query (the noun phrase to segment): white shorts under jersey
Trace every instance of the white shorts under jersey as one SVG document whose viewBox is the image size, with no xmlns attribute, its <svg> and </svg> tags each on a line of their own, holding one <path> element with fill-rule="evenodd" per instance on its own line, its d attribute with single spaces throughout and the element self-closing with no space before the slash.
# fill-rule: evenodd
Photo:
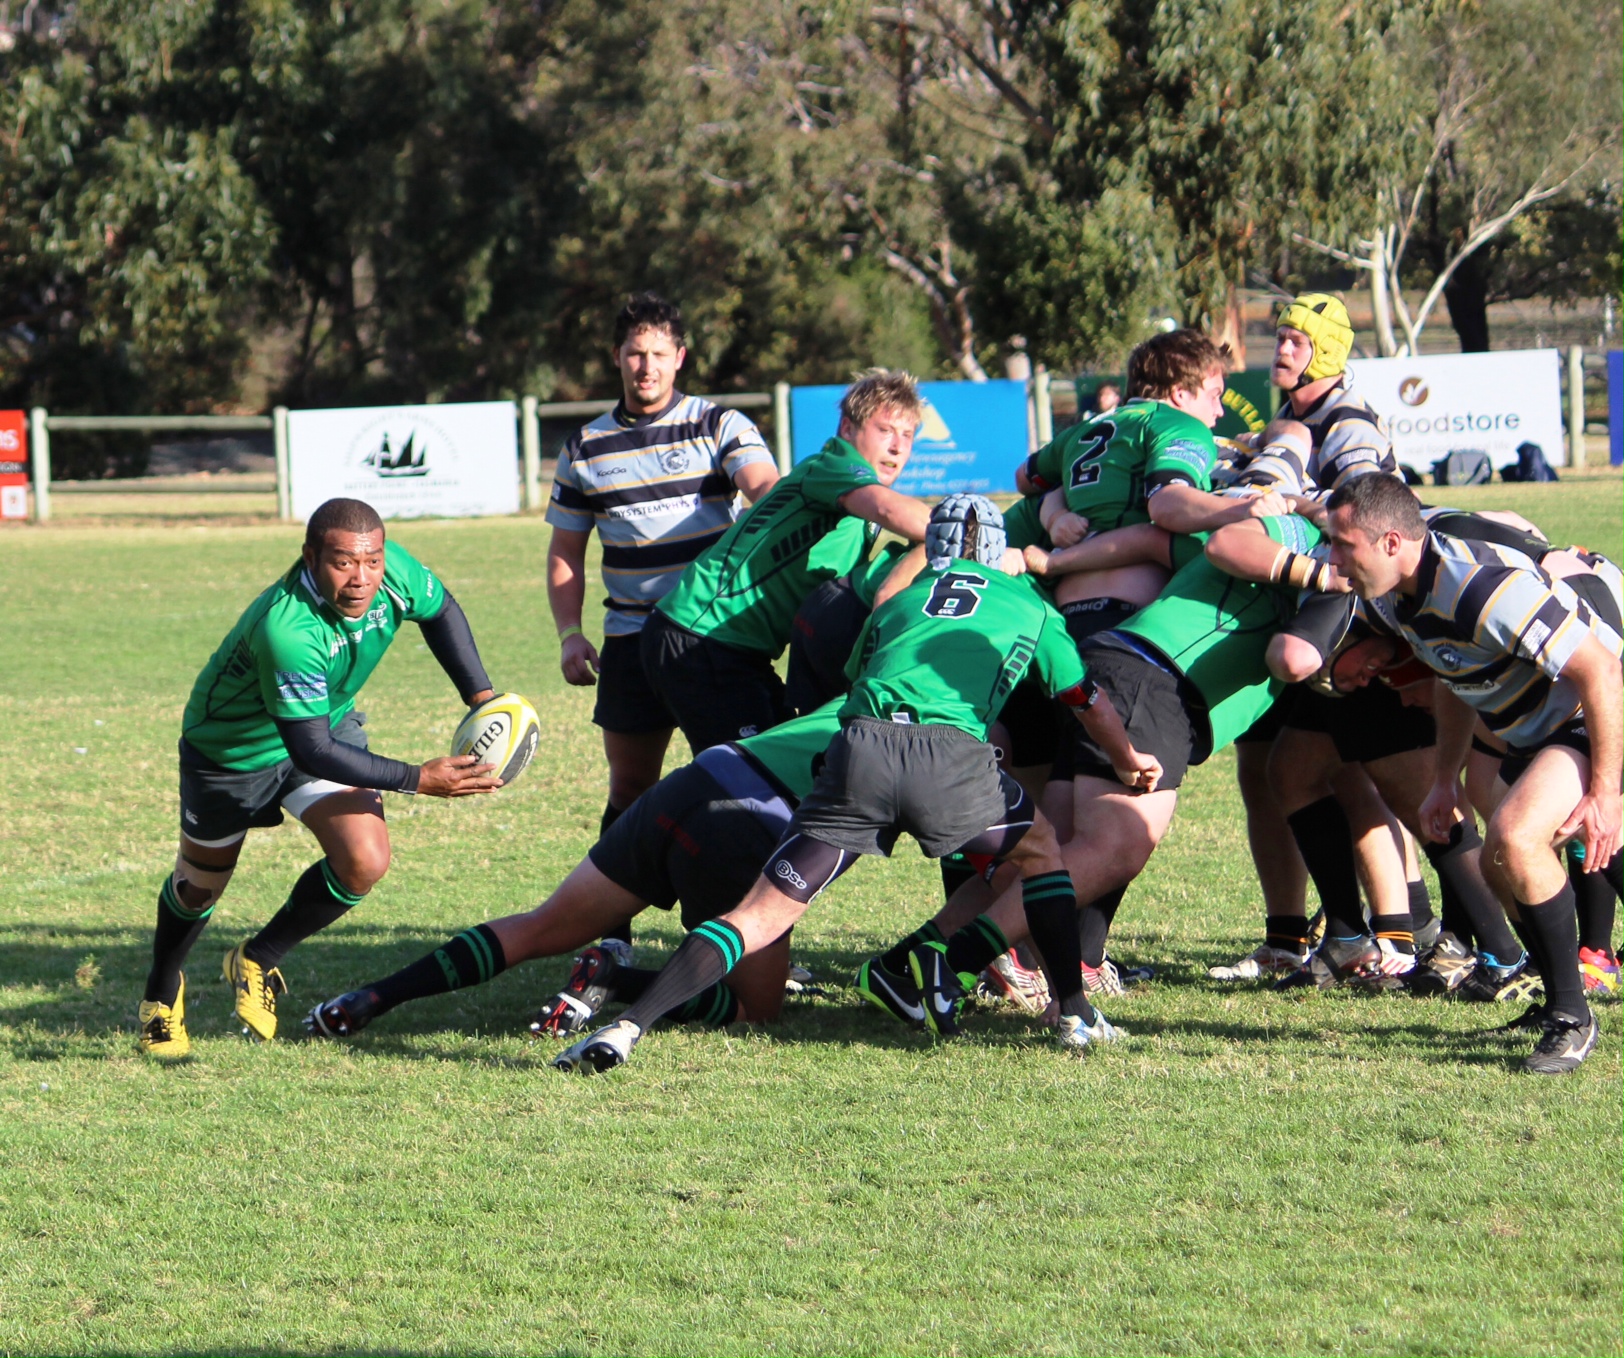
<svg viewBox="0 0 1624 1358">
<path fill-rule="evenodd" d="M 602 544 L 602 573 L 607 592 L 606 636 L 639 633 L 655 603 L 675 585 L 685 567 L 723 534 L 735 519 L 733 477 L 744 466 L 773 459 L 760 433 L 748 416 L 697 397 L 674 393 L 671 403 L 658 414 L 632 418 L 621 405 L 592 421 L 568 441 L 559 458 L 546 521 L 555 526 L 577 531 L 598 530 Z"/>
<path fill-rule="evenodd" d="M 1394 593 L 1364 602 L 1365 616 L 1408 642 L 1417 656 L 1502 739 L 1517 747 L 1533 746 L 1580 713 L 1577 688 L 1559 675 L 1586 635 L 1593 636 L 1617 658 L 1624 649 L 1617 625 L 1624 602 L 1618 568 L 1600 558 L 1596 570 L 1608 597 L 1598 599 L 1608 618 L 1563 580 L 1554 580 L 1524 554 L 1494 543 L 1450 537 L 1429 532 L 1421 560 L 1417 594 L 1410 596 Z"/>
</svg>

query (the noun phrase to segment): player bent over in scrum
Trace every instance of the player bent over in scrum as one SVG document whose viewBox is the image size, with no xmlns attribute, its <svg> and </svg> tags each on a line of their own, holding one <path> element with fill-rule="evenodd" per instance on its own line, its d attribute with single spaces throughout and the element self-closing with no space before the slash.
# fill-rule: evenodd
<svg viewBox="0 0 1624 1358">
<path fill-rule="evenodd" d="M 794 808 L 812 787 L 815 766 L 839 727 L 835 703 L 743 741 L 713 746 L 645 792 L 607 828 L 585 858 L 537 909 L 466 929 L 413 964 L 314 1007 L 305 1024 L 314 1036 L 347 1038 L 401 1003 L 480 984 L 525 961 L 567 954 L 625 925 L 649 905 L 668 910 L 680 900 L 683 927 L 693 929 L 735 907 L 755 882 L 761 864 L 785 831 Z M 530 1025 L 536 1035 L 566 1036 L 584 1028 L 606 1002 L 637 1000 L 658 972 L 626 966 L 608 947 L 589 947 L 576 958 L 568 983 Z M 728 978 L 688 998 L 666 1017 L 723 1025 L 736 1021 L 764 1022 L 777 1018 L 785 989 L 789 942 L 787 933 L 778 944 L 749 959 Z"/>
<path fill-rule="evenodd" d="M 999 572 L 1005 546 L 1001 515 L 984 497 L 957 495 L 935 507 L 927 531 L 928 570 L 871 616 L 853 659 L 854 688 L 840 710 L 841 729 L 829 747 L 825 764 L 752 890 L 738 908 L 693 930 L 642 999 L 617 1022 L 569 1048 L 556 1062 L 562 1069 L 603 1070 L 623 1063 L 652 1021 L 781 939 L 819 893 L 864 854 L 888 854 L 902 830 L 912 834 L 929 857 L 961 851 L 1015 864 L 1033 907 L 1051 903 L 1069 913 L 1076 907 L 1052 829 L 1019 784 L 997 768 L 996 753 L 983 737 L 1008 694 L 1030 667 L 1093 728 L 1135 778 L 1152 784 L 1160 769 L 1131 750 L 1108 703 L 1098 706 L 1059 616 L 1029 581 Z M 909 959 L 927 1025 L 942 1036 L 956 1031 L 956 1009 L 964 991 L 939 950 L 925 947 Z M 1106 1026 L 1085 1002 L 1061 1017 L 1062 1038 L 1082 1046 L 1091 1024 L 1103 1035 Z"/>
<path fill-rule="evenodd" d="M 1342 486 L 1328 501 L 1332 560 L 1365 602 L 1371 621 L 1404 640 L 1443 682 L 1436 689 L 1437 761 L 1433 785 L 1418 813 L 1430 838 L 1443 839 L 1458 818 L 1458 784 L 1476 717 L 1509 746 L 1485 840 L 1484 870 L 1513 919 L 1520 921 L 1544 982 L 1546 1005 L 1524 1017 L 1542 1033 L 1524 1067 L 1534 1073 L 1557 1074 L 1573 1070 L 1594 1050 L 1599 1032 L 1585 999 L 1579 965 L 1574 900 L 1558 848 L 1572 836 L 1586 839 L 1587 867 L 1604 868 L 1620 845 L 1620 760 L 1624 750 L 1624 683 L 1621 679 L 1620 590 L 1616 573 L 1605 595 L 1587 599 L 1515 550 L 1427 531 L 1414 495 L 1394 478 L 1365 477 Z"/>
<path fill-rule="evenodd" d="M 258 934 L 226 953 L 223 969 L 245 1030 L 265 1041 L 276 1035 L 276 997 L 287 989 L 277 966 L 292 948 L 357 905 L 389 868 L 390 850 L 380 790 L 455 797 L 493 791 L 501 783 L 471 756 L 440 757 L 418 766 L 370 754 L 355 698 L 405 621 L 417 622 L 431 651 L 471 708 L 494 695 L 464 614 L 444 586 L 403 547 L 387 541 L 380 516 L 361 500 L 333 499 L 319 507 L 308 523 L 302 558 L 250 606 L 201 672 L 185 710 L 180 748 L 181 837 L 175 870 L 159 892 L 152 968 L 139 1010 L 140 1049 L 154 1056 L 179 1059 L 189 1052 L 181 967 L 230 880 L 249 828 L 279 826 L 284 808 L 312 830 L 325 855 L 301 876 L 281 910 Z"/>
</svg>

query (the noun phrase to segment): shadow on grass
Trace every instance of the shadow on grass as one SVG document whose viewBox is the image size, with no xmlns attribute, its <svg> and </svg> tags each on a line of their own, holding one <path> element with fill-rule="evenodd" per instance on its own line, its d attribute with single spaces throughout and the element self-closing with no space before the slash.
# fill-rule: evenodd
<svg viewBox="0 0 1624 1358">
<path fill-rule="evenodd" d="M 105 1054 L 109 1037 L 134 1038 L 136 1008 L 150 961 L 150 942 L 136 927 L 12 925 L 6 929 L 6 984 L 39 989 L 0 1010 L 0 1041 L 19 1060 L 48 1061 Z M 1428 1023 L 1424 1013 L 1399 1009 L 1441 1003 L 1398 996 L 1351 996 L 1341 991 L 1321 1015 L 1312 1008 L 1322 1000 L 1307 994 L 1271 1023 L 1240 1015 L 1191 1017 L 1132 1014 L 1123 1024 L 1134 1036 L 1194 1047 L 1241 1045 L 1347 1061 L 1367 1061 L 1376 1049 L 1438 1064 L 1504 1066 L 1520 1061 L 1530 1040 L 1526 1034 L 1495 1036 L 1485 1030 L 1512 1016 L 1495 1005 L 1478 1031 L 1462 1032 Z M 563 1043 L 540 1040 L 521 1058 L 488 1050 L 471 1051 L 468 1044 L 523 1036 L 532 1017 L 568 977 L 568 956 L 522 963 L 490 983 L 408 1003 L 385 1015 L 342 1047 L 407 1061 L 500 1063 L 526 1068 L 547 1066 Z M 283 1032 L 293 1041 L 309 1041 L 301 1022 L 311 1005 L 389 975 L 439 945 L 446 937 L 403 925 L 344 922 L 299 946 L 283 966 L 291 991 L 282 1004 Z M 867 952 L 850 947 L 796 946 L 795 961 L 813 972 L 821 994 L 787 997 L 782 1015 L 769 1029 L 777 1041 L 925 1051 L 933 1040 L 862 1002 L 851 980 Z M 196 1037 L 236 1031 L 229 989 L 217 969 L 223 950 L 238 940 L 234 933 L 205 932 L 189 961 L 188 1023 Z M 964 1019 L 965 1041 L 1015 1049 L 1051 1040 L 1040 1022 L 1009 1007 L 976 1007 Z M 1154 988 L 1133 996 L 1136 1006 L 1159 990 L 1257 996 L 1260 988 L 1209 983 L 1199 962 L 1160 963 Z M 639 935 L 639 960 L 652 967 L 662 964 L 679 934 L 675 922 L 657 915 Z"/>
</svg>

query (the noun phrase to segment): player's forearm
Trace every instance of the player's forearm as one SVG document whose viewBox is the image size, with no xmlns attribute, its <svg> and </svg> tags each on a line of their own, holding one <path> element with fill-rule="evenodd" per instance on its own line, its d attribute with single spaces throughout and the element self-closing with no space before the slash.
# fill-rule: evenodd
<svg viewBox="0 0 1624 1358">
<path fill-rule="evenodd" d="M 1101 688 L 1089 706 L 1071 708 L 1091 738 L 1105 752 L 1113 767 L 1126 768 L 1132 764 L 1135 751 L 1119 715 L 1107 694 Z"/>
<path fill-rule="evenodd" d="M 1150 496 L 1147 506 L 1151 520 L 1157 526 L 1170 532 L 1187 534 L 1212 530 L 1252 516 L 1246 500 L 1213 495 L 1188 485 L 1176 484 L 1163 487 Z"/>
<path fill-rule="evenodd" d="M 463 700 L 470 705 L 492 691 L 492 684 L 482 662 L 467 618 L 457 601 L 447 592 L 442 610 L 435 618 L 419 625 L 426 644 L 456 688 Z"/>
<path fill-rule="evenodd" d="M 549 551 L 547 566 L 547 585 L 549 605 L 556 628 L 561 631 L 567 627 L 581 625 L 586 589 L 584 566 L 584 548 L 579 554 L 555 549 Z"/>
<path fill-rule="evenodd" d="M 1579 692 L 1591 749 L 1589 789 L 1593 796 L 1616 796 L 1620 793 L 1621 764 L 1624 760 L 1624 708 L 1619 663 L 1594 638 L 1588 638 L 1563 669 L 1564 676 L 1571 678 Z"/>
<path fill-rule="evenodd" d="M 1437 782 L 1451 784 L 1457 781 L 1469 755 L 1471 738 L 1477 719 L 1475 711 L 1454 694 L 1444 683 L 1435 681 L 1434 715 L 1436 728 L 1435 775 Z"/>
<path fill-rule="evenodd" d="M 1048 553 L 1045 576 L 1097 571 L 1139 564 L 1169 565 L 1169 533 L 1153 524 L 1137 524 L 1096 534 L 1070 547 Z"/>
<path fill-rule="evenodd" d="M 915 543 L 923 542 L 930 519 L 930 509 L 918 500 L 889 490 L 875 500 L 872 512 L 861 515 L 883 528 Z"/>
<path fill-rule="evenodd" d="M 296 721 L 276 719 L 276 727 L 294 765 L 309 776 L 351 786 L 413 794 L 418 790 L 419 766 L 384 757 L 334 739 L 327 718 L 315 717 Z"/>
</svg>

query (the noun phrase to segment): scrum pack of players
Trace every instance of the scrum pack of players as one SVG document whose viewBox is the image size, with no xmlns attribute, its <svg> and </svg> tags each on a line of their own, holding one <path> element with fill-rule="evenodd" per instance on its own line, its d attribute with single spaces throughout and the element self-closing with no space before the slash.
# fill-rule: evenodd
<svg viewBox="0 0 1624 1358">
<path fill-rule="evenodd" d="M 1383 423 L 1350 389 L 1351 325 L 1336 299 L 1311 293 L 1282 312 L 1273 375 L 1287 400 L 1271 427 L 1221 463 L 1215 439 L 1228 355 L 1193 330 L 1155 336 L 1129 357 L 1127 401 L 1068 430 L 1028 460 L 1007 517 L 982 496 L 954 495 L 931 509 L 894 491 L 923 412 L 913 378 L 876 369 L 847 390 L 836 438 L 780 479 L 749 421 L 674 390 L 684 351 L 680 314 L 657 298 L 636 298 L 616 325 L 625 400 L 568 445 L 555 483 L 548 579 L 567 680 L 595 684 L 611 784 L 599 842 L 537 909 L 471 927 L 399 971 L 315 1006 L 305 1024 L 315 1036 L 348 1037 L 404 1001 L 482 982 L 530 958 L 577 954 L 567 985 L 533 1020 L 533 1032 L 576 1037 L 555 1064 L 588 1071 L 620 1065 L 657 1020 L 771 1021 L 784 1001 L 791 929 L 816 896 L 864 855 L 888 855 L 903 830 L 943 864 L 946 905 L 859 970 L 859 993 L 895 1018 L 950 1037 L 978 976 L 1043 1019 L 1070 1049 L 1119 1037 L 1095 1003 L 1132 979 L 1106 953 L 1112 918 L 1171 822 L 1186 771 L 1233 742 L 1265 904 L 1264 941 L 1215 978 L 1398 988 L 1487 1000 L 1544 995 L 1515 1025 L 1535 1033 L 1530 1071 L 1571 1071 L 1597 1043 L 1586 990 L 1618 987 L 1611 938 L 1619 865 L 1621 574 L 1603 556 L 1551 547 L 1526 520 L 1424 509 L 1398 476 Z M 154 969 L 141 1010 L 142 1048 L 169 1057 L 187 1050 L 181 963 L 219 895 L 247 828 L 299 814 L 325 849 L 266 929 L 225 956 L 239 1016 L 270 1038 L 285 951 L 353 906 L 388 865 L 379 789 L 458 795 L 491 791 L 490 769 L 443 758 L 417 768 L 366 754 L 353 696 L 401 621 L 416 621 L 466 702 L 491 691 L 455 600 L 352 502 L 335 502 L 312 519 L 302 562 L 250 608 L 197 683 L 182 744 L 182 850 L 159 898 Z M 630 922 L 643 908 L 680 905 L 687 937 L 658 972 L 631 965 Z M 611 621 L 600 653 L 581 630 L 586 535 L 601 533 Z M 657 778 L 673 728 L 689 739 L 694 762 Z M 1417 843 L 1437 870 L 1443 898 L 1435 918 L 1418 868 Z M 1316 947 L 1304 903 L 1311 876 L 1323 907 Z M 627 1005 L 615 1023 L 585 1032 L 609 1002 Z M 1562 846 L 1583 848 L 1571 877 Z M 734 519 L 735 489 L 754 502 Z M 789 683 L 773 665 L 789 647 Z"/>
</svg>

